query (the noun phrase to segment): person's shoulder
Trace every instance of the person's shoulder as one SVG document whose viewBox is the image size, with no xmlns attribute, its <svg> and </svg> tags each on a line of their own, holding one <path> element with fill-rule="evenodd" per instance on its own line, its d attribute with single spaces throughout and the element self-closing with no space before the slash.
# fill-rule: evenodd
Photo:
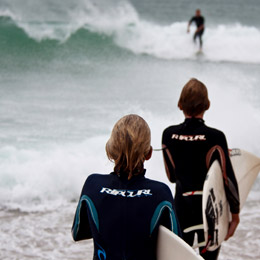
<svg viewBox="0 0 260 260">
<path fill-rule="evenodd" d="M 85 181 L 82 190 L 82 194 L 90 194 L 93 192 L 95 192 L 97 188 L 101 187 L 102 185 L 106 185 L 106 184 L 111 182 L 111 178 L 113 178 L 111 174 L 105 174 L 97 173 L 93 173 L 88 176 Z"/>
<path fill-rule="evenodd" d="M 102 180 L 106 180 L 111 178 L 111 174 L 94 173 L 93 173 L 91 174 L 87 177 L 87 178 L 85 182 L 85 184 L 90 184 L 95 183 Z"/>
<path fill-rule="evenodd" d="M 98 178 L 102 178 L 108 176 L 108 174 L 97 173 L 93 173 L 91 174 L 86 178 L 89 179 Z"/>
<path fill-rule="evenodd" d="M 169 186 L 165 183 L 157 180 L 146 178 L 145 177 L 146 182 L 148 182 L 151 186 L 152 187 L 155 189 L 156 189 L 162 192 L 164 191 L 167 192 L 171 192 Z"/>
<path fill-rule="evenodd" d="M 172 135 L 178 133 L 181 124 L 177 125 L 174 125 L 170 126 L 165 129 L 164 130 L 162 134 L 162 143 L 165 144 L 172 139 Z"/>
<path fill-rule="evenodd" d="M 225 136 L 224 132 L 216 128 L 208 126 L 205 125 L 206 128 L 208 132 L 209 132 L 217 136 L 221 137 L 225 137 Z"/>
<path fill-rule="evenodd" d="M 168 127 L 164 129 L 163 134 L 166 134 L 171 133 L 179 129 L 180 127 L 183 123 L 180 123 L 180 124 L 168 126 Z"/>
</svg>

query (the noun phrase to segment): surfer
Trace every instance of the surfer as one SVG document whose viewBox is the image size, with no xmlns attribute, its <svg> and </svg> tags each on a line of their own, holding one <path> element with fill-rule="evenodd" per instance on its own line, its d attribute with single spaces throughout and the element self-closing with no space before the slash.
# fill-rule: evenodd
<svg viewBox="0 0 260 260">
<path fill-rule="evenodd" d="M 114 162 L 114 171 L 109 174 L 93 174 L 89 176 L 84 184 L 74 219 L 72 230 L 73 240 L 78 241 L 84 239 L 94 238 L 94 259 L 118 260 L 125 259 L 131 259 L 140 260 L 147 259 L 156 260 L 156 244 L 159 224 L 163 225 L 177 234 L 180 234 L 179 228 L 173 207 L 173 198 L 170 189 L 166 184 L 145 178 L 144 160 L 149 160 L 152 154 L 152 148 L 150 144 L 151 138 L 150 129 L 144 119 L 137 115 L 127 115 L 119 120 L 115 125 L 112 131 L 111 136 L 106 145 L 106 150 L 108 158 Z"/>
<path fill-rule="evenodd" d="M 162 142 L 163 154 L 167 176 L 170 182 L 176 183 L 175 203 L 177 216 L 179 220 L 184 240 L 192 246 L 194 241 L 195 233 L 197 233 L 198 243 L 205 242 L 203 229 L 194 230 L 185 233 L 185 229 L 203 224 L 202 211 L 202 193 L 204 181 L 208 170 L 212 162 L 216 159 L 220 162 L 222 169 L 225 174 L 225 191 L 232 215 L 232 219 L 229 228 L 226 240 L 233 235 L 239 222 L 239 215 L 240 207 L 238 187 L 230 159 L 226 138 L 223 132 L 205 125 L 203 118 L 205 111 L 209 109 L 210 105 L 206 86 L 201 82 L 196 79 L 191 79 L 184 87 L 181 93 L 178 106 L 183 112 L 185 117 L 185 121 L 178 125 L 171 126 L 165 129 L 162 136 Z M 213 260 L 217 259 L 219 253 L 220 247 L 214 251 L 207 251 L 207 247 L 200 247 L 200 253 L 204 259 Z"/>
<path fill-rule="evenodd" d="M 194 42 L 196 42 L 196 38 L 199 38 L 200 50 L 202 50 L 202 46 L 203 44 L 202 39 L 202 35 L 204 31 L 205 26 L 204 25 L 205 20 L 203 16 L 201 16 L 201 12 L 200 9 L 197 9 L 195 15 L 190 20 L 188 24 L 187 32 L 189 33 L 190 31 L 190 26 L 194 21 L 196 24 L 197 28 L 194 34 L 193 38 Z"/>
</svg>

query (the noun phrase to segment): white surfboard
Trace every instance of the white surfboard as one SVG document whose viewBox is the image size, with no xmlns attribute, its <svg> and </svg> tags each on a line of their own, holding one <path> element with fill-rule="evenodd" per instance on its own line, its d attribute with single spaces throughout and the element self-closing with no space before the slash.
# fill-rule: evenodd
<svg viewBox="0 0 260 260">
<path fill-rule="evenodd" d="M 157 260 L 202 260 L 204 259 L 193 250 L 186 242 L 169 230 L 163 226 L 159 225 L 159 230 L 157 244 Z"/>
<path fill-rule="evenodd" d="M 229 204 L 226 198 L 224 187 L 222 171 L 218 161 L 214 161 L 209 170 L 204 184 L 203 191 L 203 222 L 206 244 L 208 241 L 207 250 L 212 251 L 219 247 L 224 240 L 227 234 L 230 218 Z M 260 170 L 260 158 L 259 158 L 248 152 L 238 149 L 232 149 L 230 155 L 232 164 L 238 184 L 240 200 L 240 208 L 241 210 L 251 189 L 253 184 L 257 177 Z"/>
</svg>

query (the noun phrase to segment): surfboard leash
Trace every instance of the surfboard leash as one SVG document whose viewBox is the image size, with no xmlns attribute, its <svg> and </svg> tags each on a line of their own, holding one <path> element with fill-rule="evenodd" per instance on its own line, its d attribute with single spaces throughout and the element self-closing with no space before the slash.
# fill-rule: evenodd
<svg viewBox="0 0 260 260">
<path fill-rule="evenodd" d="M 154 149 L 153 147 L 153 151 L 162 151 L 166 149 L 168 147 L 162 147 L 164 148 L 160 148 Z"/>
</svg>

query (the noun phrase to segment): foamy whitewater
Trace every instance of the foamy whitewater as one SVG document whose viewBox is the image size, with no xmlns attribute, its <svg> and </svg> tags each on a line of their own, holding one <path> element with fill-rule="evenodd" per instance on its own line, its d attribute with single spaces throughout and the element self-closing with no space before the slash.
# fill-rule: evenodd
<svg viewBox="0 0 260 260">
<path fill-rule="evenodd" d="M 183 86 L 191 77 L 196 77 L 207 85 L 212 108 L 205 114 L 206 124 L 224 131 L 230 148 L 242 148 L 260 157 L 260 88 L 260 22 L 259 18 L 260 4 L 259 0 L 201 1 L 153 0 L 79 0 L 47 1 L 31 0 L 0 0 L 0 211 L 0 259 L 92 259 L 92 241 L 73 243 L 70 232 L 75 210 L 84 180 L 92 172 L 107 173 L 112 172 L 113 166 L 106 157 L 104 147 L 114 123 L 125 114 L 136 113 L 144 117 L 151 127 L 153 148 L 160 148 L 162 130 L 166 127 L 183 121 L 183 115 L 177 108 L 178 97 Z M 234 237 L 223 244 L 219 260 L 247 260 L 260 258 L 260 176 L 258 178 L 241 213 L 241 221 Z M 191 34 L 186 34 L 187 22 L 199 6 L 206 20 L 206 29 L 203 37 L 204 43 L 202 55 L 197 53 L 198 46 L 191 39 L 196 26 L 191 26 Z M 166 182 L 174 191 L 174 187 L 166 178 L 161 152 L 154 152 L 151 160 L 146 163 L 147 177 Z"/>
</svg>

